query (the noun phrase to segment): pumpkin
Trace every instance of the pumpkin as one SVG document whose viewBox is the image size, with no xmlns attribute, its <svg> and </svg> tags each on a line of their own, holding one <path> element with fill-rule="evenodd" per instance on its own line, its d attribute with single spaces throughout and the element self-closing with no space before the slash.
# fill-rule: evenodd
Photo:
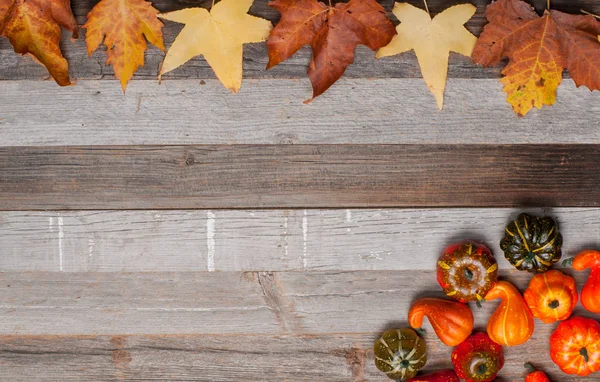
<svg viewBox="0 0 600 382">
<path fill-rule="evenodd" d="M 415 377 L 417 373 L 427 362 L 426 347 L 425 341 L 413 330 L 408 327 L 403 329 L 391 329 L 386 331 L 376 342 L 374 346 L 375 364 L 378 369 L 386 374 L 390 379 L 399 379 L 403 380 Z"/>
<path fill-rule="evenodd" d="M 487 328 L 487 332 L 490 338 L 495 342 L 501 345 L 508 346 L 514 346 L 522 344 L 529 340 L 534 331 L 534 320 L 531 312 L 520 293 L 515 286 L 508 282 L 504 281 L 500 281 L 486 294 L 485 299 L 489 301 L 500 298 L 501 302 L 488 321 Z"/>
<path fill-rule="evenodd" d="M 542 273 L 546 271 L 554 264 L 559 261 L 562 255 L 562 236 L 559 231 L 558 225 L 551 217 L 546 217 L 540 218 L 523 213 L 505 227 L 505 237 L 500 241 L 500 246 L 507 260 L 519 270 L 535 273 Z"/>
<path fill-rule="evenodd" d="M 492 253 L 485 245 L 471 241 L 468 241 L 448 246 L 438 260 L 437 265 L 437 276 L 438 282 L 443 289 L 445 294 L 461 302 L 478 301 L 482 301 L 485 295 L 493 286 L 497 280 L 498 266 L 496 261 Z"/>
<path fill-rule="evenodd" d="M 472 335 L 454 349 L 452 353 L 452 361 L 457 375 L 468 382 L 488 382 L 494 380 L 504 365 L 504 359 L 502 346 L 492 341 L 488 335 L 480 332 Z"/>
<path fill-rule="evenodd" d="M 583 306 L 589 311 L 595 313 L 600 313 L 600 251 L 592 250 L 586 250 L 579 253 L 573 260 L 572 265 L 575 270 L 581 271 L 590 268 L 591 272 L 581 292 L 581 301 Z"/>
<path fill-rule="evenodd" d="M 550 380 L 546 374 L 542 371 L 536 370 L 532 364 L 528 363 L 527 362 L 524 366 L 528 373 L 525 379 L 525 382 L 550 382 Z"/>
<path fill-rule="evenodd" d="M 430 373 L 420 376 L 409 379 L 407 382 L 460 382 L 460 380 L 456 374 L 453 370 L 443 370 L 439 371 Z"/>
<path fill-rule="evenodd" d="M 550 353 L 552 361 L 559 366 L 564 373 L 585 376 L 600 371 L 600 325 L 596 320 L 576 316 L 566 321 L 561 322 L 553 333 L 550 338 Z"/>
<path fill-rule="evenodd" d="M 474 318 L 470 308 L 465 304 L 453 301 L 437 298 L 423 298 L 416 301 L 412 304 L 408 314 L 409 325 L 416 329 L 421 328 L 425 316 L 427 317 L 435 332 L 442 342 L 448 346 L 455 346 L 461 343 L 471 334 L 474 324 Z"/>
<path fill-rule="evenodd" d="M 534 317 L 538 318 L 545 323 L 551 323 L 565 320 L 569 318 L 578 301 L 578 294 L 575 280 L 572 277 L 568 276 L 557 270 L 551 270 L 545 273 L 534 275 L 524 293 L 524 298 Z"/>
</svg>

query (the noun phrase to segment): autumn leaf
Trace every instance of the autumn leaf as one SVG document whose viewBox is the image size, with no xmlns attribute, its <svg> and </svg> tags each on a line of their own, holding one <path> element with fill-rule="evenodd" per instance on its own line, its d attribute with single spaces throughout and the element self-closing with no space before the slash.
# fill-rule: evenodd
<svg viewBox="0 0 600 382">
<path fill-rule="evenodd" d="M 241 88 L 242 78 L 243 44 L 265 41 L 272 27 L 271 21 L 249 15 L 248 12 L 253 0 L 223 0 L 212 7 L 210 12 L 203 8 L 190 8 L 159 15 L 163 19 L 186 24 L 168 51 L 160 71 L 159 77 L 166 73 L 175 69 L 196 56 L 202 55 L 213 69 L 217 77 L 227 89 L 236 92 Z"/>
<path fill-rule="evenodd" d="M 346 69 L 354 60 L 354 50 L 359 43 L 376 50 L 388 44 L 395 34 L 394 24 L 387 18 L 384 8 L 374 0 L 351 0 L 346 3 L 338 3 L 334 6 L 328 6 L 316 0 L 273 0 L 268 5 L 281 12 L 281 19 L 272 32 L 267 41 L 269 56 L 268 69 L 287 59 L 303 46 L 308 44 L 312 46 L 313 55 L 307 72 L 313 87 L 313 97 L 307 103 L 324 92 L 341 77 Z"/>
<path fill-rule="evenodd" d="M 71 84 L 68 72 L 68 63 L 60 51 L 61 27 L 73 32 L 73 37 L 77 39 L 78 27 L 71 10 L 70 0 L 0 0 L 0 35 L 8 38 L 13 46 L 16 53 L 31 55 L 38 62 L 45 66 L 51 75 L 59 85 L 64 86 Z"/>
<path fill-rule="evenodd" d="M 119 79 L 124 92 L 129 81 L 140 66 L 144 66 L 144 54 L 147 47 L 146 40 L 164 51 L 165 50 L 162 31 L 163 24 L 157 19 L 158 12 L 151 3 L 144 0 L 101 0 L 87 15 L 89 21 L 82 27 L 87 29 L 86 36 L 88 55 L 92 54 L 100 45 L 103 41 L 107 48 L 107 64 L 113 66 L 116 77 Z"/>
<path fill-rule="evenodd" d="M 489 21 L 479 39 L 472 56 L 474 62 L 488 66 L 497 64 L 506 56 L 510 63 L 502 70 L 504 90 L 508 95 L 507 100 L 518 115 L 524 116 L 534 107 L 541 108 L 544 104 L 551 105 L 555 102 L 557 89 L 562 81 L 563 69 L 567 69 L 578 87 L 585 84 L 590 90 L 600 90 L 600 44 L 598 38 L 600 31 L 600 24 L 593 16 L 572 15 L 553 10 L 547 11 L 540 17 L 531 6 L 520 0 L 499 0 L 487 7 L 486 16 Z"/>
<path fill-rule="evenodd" d="M 436 16 L 432 19 L 428 13 L 407 3 L 396 3 L 392 11 L 401 22 L 396 28 L 397 34 L 388 45 L 380 49 L 377 53 L 377 57 L 382 57 L 394 55 L 414 49 L 419 63 L 424 80 L 437 101 L 438 109 L 442 109 L 448 69 L 449 53 L 453 51 L 469 57 L 478 39 L 463 26 L 475 13 L 476 7 L 470 4 L 464 4 L 451 7 Z"/>
</svg>

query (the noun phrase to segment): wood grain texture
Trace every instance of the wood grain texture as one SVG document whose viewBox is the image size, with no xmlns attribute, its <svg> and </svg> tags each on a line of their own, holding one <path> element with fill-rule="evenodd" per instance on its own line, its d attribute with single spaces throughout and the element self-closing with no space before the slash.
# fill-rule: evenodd
<svg viewBox="0 0 600 382">
<path fill-rule="evenodd" d="M 370 349 L 379 334 L 387 328 L 406 326 L 405 316 L 411 301 L 420 296 L 437 296 L 441 294 L 432 271 L 367 272 L 201 273 L 98 274 L 99 282 L 92 283 L 90 274 L 58 273 L 1 273 L 0 298 L 7 304 L 0 307 L 0 360 L 4 376 L 35 379 L 43 371 L 46 376 L 38 380 L 81 380 L 83 376 L 96 380 L 164 379 L 177 380 L 257 380 L 270 380 L 384 381 L 385 377 L 375 370 Z M 514 381 L 523 377 L 522 363 L 526 360 L 533 361 L 556 381 L 594 381 L 594 377 L 573 379 L 562 375 L 546 355 L 548 351 L 548 338 L 556 325 L 546 325 L 537 321 L 534 336 L 526 345 L 505 349 L 507 364 L 501 380 Z M 442 345 L 426 321 L 430 369 L 449 366 L 450 349 Z M 226 317 L 218 308 L 228 311 L 231 303 L 245 298 L 255 302 L 246 304 L 265 307 L 252 314 L 247 310 L 237 310 Z M 474 309 L 477 330 L 483 330 L 486 320 L 498 304 L 491 301 L 481 309 Z M 530 276 L 516 271 L 502 271 L 501 276 L 512 281 L 523 290 Z M 575 276 L 580 284 L 586 279 L 583 273 Z M 102 317 L 112 320 L 110 326 L 100 321 Z M 264 310 L 269 316 L 257 315 Z"/>
<path fill-rule="evenodd" d="M 0 212 L 0 271 L 105 272 L 205 271 L 209 270 L 209 251 L 212 258 L 212 266 L 215 271 L 362 270 L 410 270 L 433 269 L 437 258 L 445 246 L 452 242 L 465 239 L 473 239 L 486 243 L 498 257 L 500 267 L 507 270 L 512 267 L 503 257 L 499 244 L 505 224 L 522 210 L 515 209 L 392 209 L 310 210 L 131 211 L 19 212 Z M 600 209 L 563 208 L 551 209 L 533 208 L 525 211 L 540 216 L 548 214 L 557 220 L 564 238 L 563 257 L 571 257 L 584 248 L 600 248 Z M 207 232 L 209 216 L 213 216 L 213 232 Z M 211 236 L 214 241 L 212 249 L 208 242 Z"/>
<path fill-rule="evenodd" d="M 215 80 L 207 80 L 204 86 L 193 80 L 167 81 L 160 85 L 150 81 L 133 81 L 124 95 L 117 81 L 79 81 L 76 87 L 61 88 L 49 81 L 7 81 L 0 84 L 0 146 L 187 144 L 454 144 L 466 143 L 497 144 L 600 143 L 600 92 L 591 92 L 585 88 L 577 89 L 572 80 L 566 80 L 559 89 L 557 103 L 540 111 L 536 109 L 523 118 L 518 118 L 512 111 L 500 84 L 496 79 L 483 80 L 449 79 L 443 112 L 438 112 L 434 99 L 421 79 L 342 79 L 327 92 L 309 105 L 301 104 L 311 93 L 309 80 L 266 80 L 246 81 L 238 95 L 232 95 Z"/>
<path fill-rule="evenodd" d="M 362 46 L 357 49 L 355 63 L 348 68 L 345 75 L 356 78 L 421 77 L 416 57 L 411 53 L 378 60 L 374 60 L 374 52 Z M 266 44 L 247 44 L 244 50 L 244 77 L 249 78 L 305 78 L 311 52 L 307 47 L 303 48 L 292 57 L 271 70 L 266 71 L 267 55 Z M 106 65 L 106 54 L 101 48 L 88 59 L 85 43 L 85 30 L 81 31 L 79 39 L 73 42 L 66 35 L 61 46 L 69 62 L 71 75 L 76 79 L 95 79 L 112 78 L 114 72 L 110 66 Z M 7 40 L 3 38 L 0 42 L 0 79 L 40 79 L 48 76 L 46 71 L 32 60 L 15 54 Z M 490 69 L 484 69 L 471 63 L 470 59 L 453 53 L 449 69 L 449 77 L 472 78 L 498 78 L 501 66 Z M 182 67 L 163 77 L 165 78 L 214 78 L 214 73 L 203 58 L 199 57 L 193 59 Z M 145 65 L 136 72 L 135 79 L 155 79 L 165 54 L 152 46 L 145 55 Z M 556 0 L 552 2 L 552 8 L 578 14 L 582 8 L 600 14 L 600 5 L 592 0 Z M 153 2 L 154 6 L 162 12 L 166 12 L 192 6 L 210 7 L 211 0 L 189 0 L 183 1 L 159 0 Z M 486 22 L 484 11 L 490 0 L 475 0 L 471 2 L 477 6 L 477 13 L 467 24 L 468 28 L 478 36 L 483 26 Z M 266 5 L 269 0 L 255 0 L 249 13 L 277 22 L 279 15 L 276 11 Z M 95 0 L 74 0 L 72 6 L 80 26 L 85 22 L 85 17 L 95 4 Z M 164 31 L 167 48 L 171 44 L 183 26 L 175 23 L 167 22 Z M 463 2 L 457 0 L 451 1 L 429 0 L 429 7 L 435 15 L 449 6 Z M 391 13 L 394 0 L 382 0 L 381 3 L 389 12 L 390 19 L 397 21 Z M 531 1 L 541 13 L 546 6 L 546 0 Z M 409 3 L 422 8 L 423 4 L 418 0 L 410 0 Z"/>
<path fill-rule="evenodd" d="M 45 381 L 121 381 L 162 380 L 222 382 L 239 381 L 349 381 L 360 382 L 375 381 L 380 382 L 391 381 L 375 368 L 371 348 L 378 334 L 360 334 L 295 336 L 291 335 L 265 336 L 211 336 L 207 335 L 159 336 L 0 336 L 0 362 L 3 367 L 3 378 L 14 382 Z M 506 364 L 496 382 L 523 381 L 525 373 L 522 364 L 524 359 L 535 358 L 535 365 L 549 374 L 553 381 L 568 382 L 597 382 L 596 376 L 580 377 L 566 376 L 545 356 L 532 356 L 530 352 L 535 351 L 537 355 L 548 350 L 543 337 L 547 330 L 538 334 L 525 346 L 506 350 Z M 427 343 L 429 359 L 426 370 L 450 367 L 449 349 L 430 336 Z"/>
<path fill-rule="evenodd" d="M 204 146 L 14 147 L 0 148 L 0 210 L 73 209 L 166 209 L 221 208 L 414 207 L 499 207 L 522 206 L 592 207 L 600 205 L 600 190 L 597 186 L 600 163 L 600 145 L 509 145 L 505 146 L 467 145 L 239 145 L 230 146 L 203 145 Z"/>
</svg>

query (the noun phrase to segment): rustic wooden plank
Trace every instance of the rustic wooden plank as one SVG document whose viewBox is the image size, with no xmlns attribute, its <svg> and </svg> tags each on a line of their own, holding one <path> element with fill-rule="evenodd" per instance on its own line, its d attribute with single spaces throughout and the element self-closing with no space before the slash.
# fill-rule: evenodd
<svg viewBox="0 0 600 382">
<path fill-rule="evenodd" d="M 79 81 L 76 87 L 60 88 L 48 81 L 9 81 L 1 83 L 0 102 L 0 146 L 182 144 L 332 144 L 423 143 L 444 144 L 477 143 L 489 144 L 600 143 L 600 92 L 591 93 L 585 88 L 577 89 L 571 80 L 566 80 L 559 89 L 557 103 L 540 111 L 536 109 L 523 118 L 518 118 L 506 102 L 502 86 L 497 80 L 473 80 L 451 79 L 448 84 L 443 112 L 438 111 L 433 97 L 421 79 L 352 80 L 344 79 L 308 106 L 301 103 L 311 92 L 308 80 L 272 80 L 246 81 L 239 95 L 231 95 L 214 79 L 201 86 L 194 80 L 167 81 L 160 85 L 150 81 L 133 81 L 124 95 L 116 81 Z"/>
<path fill-rule="evenodd" d="M 370 345 L 384 329 L 406 326 L 405 315 L 411 300 L 415 297 L 441 295 L 432 271 L 367 272 L 293 272 L 271 273 L 150 273 L 102 275 L 102 282 L 94 282 L 94 287 L 82 289 L 84 281 L 91 284 L 97 274 L 49 273 L 1 273 L 0 299 L 7 304 L 0 307 L 0 360 L 4 375 L 15 375 L 37 380 L 36 370 L 44 370 L 49 380 L 81 380 L 84 375 L 94 380 L 119 379 L 244 380 L 256 380 L 257 375 L 269 370 L 264 380 L 347 380 L 352 377 L 356 380 L 386 380 L 374 369 Z M 537 322 L 533 338 L 523 346 L 506 349 L 507 366 L 501 380 L 516 380 L 523 375 L 522 365 L 527 359 L 550 373 L 553 380 L 573 381 L 560 373 L 547 356 L 549 336 L 556 326 Z M 232 302 L 238 304 L 257 288 L 262 290 L 263 303 L 270 308 L 270 317 L 253 316 L 237 311 L 225 318 L 222 314 L 206 315 L 186 315 L 181 311 L 192 304 L 199 310 L 206 307 L 216 313 L 218 306 L 229 307 Z M 431 369 L 448 366 L 450 349 L 442 345 L 425 322 Z M 481 309 L 474 308 L 477 330 L 481 330 L 498 303 L 488 303 Z M 502 271 L 501 276 L 512 281 L 523 290 L 530 275 L 514 271 Z M 154 313 L 137 317 L 136 327 L 127 323 L 141 306 L 152 307 Z M 112 318 L 110 325 L 97 319 L 98 315 Z M 83 336 L 72 337 L 80 331 L 102 337 Z M 576 274 L 579 285 L 585 280 L 585 274 Z M 166 296 L 165 288 L 178 291 L 172 296 Z M 211 286 L 200 290 L 195 286 L 201 282 Z M 275 320 L 280 324 L 274 327 L 267 323 Z M 579 307 L 575 314 L 584 313 Z M 197 281 L 214 276 L 208 281 Z M 219 297 L 211 299 L 206 294 Z"/>
<path fill-rule="evenodd" d="M 599 206 L 598 170 L 600 163 L 600 145 L 509 145 L 503 146 L 469 145 L 197 145 L 180 146 L 0 147 L 0 210 L 72 209 L 159 209 L 222 208 L 415 207 L 506 207 L 519 205 L 570 207 Z"/>
<path fill-rule="evenodd" d="M 338 335 L 332 334 L 304 336 L 208 336 L 204 335 L 164 336 L 0 336 L 0 362 L 3 368 L 3 378 L 14 382 L 45 381 L 80 381 L 84 380 L 103 381 L 175 380 L 196 381 L 308 381 L 387 381 L 386 377 L 375 369 L 371 345 L 377 338 L 375 333 L 360 335 Z M 530 360 L 549 374 L 553 381 L 570 382 L 588 382 L 597 381 L 597 377 L 580 377 L 566 376 L 553 365 L 548 356 L 542 356 L 547 348 L 544 338 L 550 330 L 545 330 L 524 346 L 505 350 L 507 361 L 497 381 L 522 381 L 524 377 L 523 360 Z M 449 350 L 434 339 L 428 339 L 428 370 L 450 367 Z"/>
<path fill-rule="evenodd" d="M 419 209 L 341 210 L 286 210 L 140 211 L 0 212 L 0 271 L 55 271 L 76 272 L 195 271 L 275 271 L 298 270 L 408 270 L 433 269 L 437 256 L 449 242 L 470 238 L 484 242 L 497 254 L 500 267 L 510 269 L 499 247 L 504 225 L 522 210 L 516 209 Z M 548 214 L 556 218 L 565 239 L 563 249 L 564 257 L 571 257 L 584 248 L 600 248 L 600 232 L 599 209 L 564 208 L 550 209 L 533 208 L 525 211 L 538 215 Z M 210 233 L 205 229 L 212 226 Z"/>
<path fill-rule="evenodd" d="M 374 53 L 365 47 L 358 47 L 355 62 L 347 69 L 345 76 L 358 78 L 420 77 L 420 71 L 414 54 L 405 54 L 374 61 Z M 247 45 L 244 52 L 244 75 L 248 78 L 305 78 L 311 53 L 309 48 L 304 48 L 287 61 L 268 71 L 265 70 L 267 59 L 266 44 Z M 74 42 L 65 34 L 62 46 L 63 51 L 69 62 L 71 75 L 78 79 L 90 79 L 113 78 L 113 68 L 107 65 L 105 52 L 101 49 L 88 58 L 85 43 L 85 30 L 81 30 L 79 39 Z M 38 79 L 47 77 L 47 71 L 32 60 L 15 54 L 7 40 L 3 38 L 0 42 L 0 79 Z M 472 78 L 498 78 L 501 67 L 486 69 L 472 64 L 468 58 L 453 53 L 450 63 L 449 77 Z M 195 58 L 180 68 L 164 76 L 166 78 L 214 78 L 214 74 L 203 58 Z M 155 79 L 164 56 L 158 48 L 151 47 L 146 54 L 145 66 L 137 71 L 134 78 L 143 79 Z M 554 0 L 551 5 L 555 9 L 579 14 L 581 8 L 600 14 L 600 4 L 592 0 Z M 165 12 L 192 6 L 210 6 L 211 0 L 191 0 L 183 2 L 175 2 L 168 0 L 152 1 L 160 11 Z M 476 0 L 471 2 L 477 6 L 477 13 L 467 24 L 468 28 L 478 36 L 483 26 L 486 22 L 484 11 L 490 0 Z M 256 0 L 251 9 L 252 14 L 269 19 L 274 22 L 278 20 L 279 14 L 266 5 L 269 0 Z M 78 21 L 82 25 L 85 21 L 85 16 L 97 2 L 90 0 L 76 0 L 71 3 Z M 164 30 L 167 47 L 171 45 L 181 28 L 179 24 L 167 22 Z M 463 2 L 456 0 L 451 2 L 439 0 L 428 0 L 429 8 L 435 15 L 449 6 Z M 546 7 L 546 0 L 531 1 L 541 13 Z M 394 0 L 381 0 L 382 4 L 389 12 L 393 6 Z M 423 7 L 422 0 L 409 0 L 414 6 Z M 396 20 L 390 12 L 390 18 Z"/>
<path fill-rule="evenodd" d="M 166 334 L 283 334 L 306 335 L 321 333 L 366 333 L 381 332 L 391 325 L 405 320 L 405 315 L 413 299 L 424 296 L 443 296 L 432 270 L 406 271 L 321 271 L 299 272 L 174 272 L 116 273 L 1 272 L 0 297 L 0 312 L 3 318 L 0 322 L 0 335 L 61 335 Z M 532 276 L 514 270 L 501 270 L 501 276 L 524 290 Z M 477 322 L 484 323 L 497 304 L 489 303 L 482 309 L 473 309 Z M 588 276 L 584 273 L 576 273 L 576 279 L 581 287 Z"/>
<path fill-rule="evenodd" d="M 31 272 L 14 273 L 0 273 L 1 313 L 6 315 L 0 323 L 0 334 L 111 334 L 118 333 L 141 334 L 209 333 L 228 334 L 241 332 L 254 334 L 273 333 L 279 331 L 279 325 L 263 297 L 263 293 L 259 283 L 245 281 L 242 273 L 95 273 L 60 273 Z"/>
</svg>

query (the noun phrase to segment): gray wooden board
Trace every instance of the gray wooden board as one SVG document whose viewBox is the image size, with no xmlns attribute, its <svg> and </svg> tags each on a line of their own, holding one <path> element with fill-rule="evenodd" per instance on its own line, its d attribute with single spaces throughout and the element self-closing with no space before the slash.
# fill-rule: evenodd
<svg viewBox="0 0 600 382">
<path fill-rule="evenodd" d="M 266 336 L 163 335 L 67 336 L 0 336 L 0 362 L 2 369 L 0 380 L 10 382 L 51 381 L 117 381 L 162 380 L 222 382 L 239 381 L 349 381 L 360 382 L 373 381 L 384 382 L 389 380 L 375 368 L 371 348 L 378 334 L 324 334 L 305 336 L 286 335 Z M 523 381 L 525 374 L 522 364 L 526 360 L 532 361 L 536 367 L 546 371 L 555 382 L 597 382 L 597 377 L 575 377 L 562 374 L 544 354 L 548 347 L 544 337 L 548 332 L 538 332 L 527 345 L 505 350 L 506 364 L 496 382 Z M 427 340 L 429 359 L 425 369 L 430 371 L 451 366 L 449 355 L 450 350 L 429 334 Z"/>
<path fill-rule="evenodd" d="M 360 45 L 356 51 L 355 63 L 349 66 L 345 74 L 349 77 L 367 78 L 406 77 L 421 77 L 420 71 L 414 54 L 408 53 L 378 60 L 374 60 L 374 52 Z M 310 48 L 303 48 L 289 59 L 269 71 L 265 70 L 268 57 L 265 43 L 245 45 L 244 54 L 244 75 L 248 78 L 300 78 L 305 77 L 311 54 Z M 112 67 L 106 65 L 106 55 L 104 46 L 94 53 L 88 58 L 85 42 L 85 30 L 82 29 L 78 40 L 72 42 L 69 34 L 65 33 L 61 47 L 69 63 L 72 77 L 76 79 L 91 79 L 112 78 L 113 73 Z M 8 40 L 0 38 L 0 79 L 40 79 L 48 76 L 47 71 L 29 58 L 20 56 L 14 53 Z M 449 77 L 478 78 L 498 77 L 501 69 L 500 65 L 494 68 L 484 69 L 471 63 L 469 58 L 452 53 L 449 69 Z M 165 78 L 214 78 L 213 71 L 201 56 L 191 60 L 180 68 L 166 75 Z M 136 72 L 135 78 L 155 79 L 165 54 L 148 43 L 150 47 L 145 55 L 145 65 Z M 600 5 L 592 0 L 553 0 L 552 8 L 578 14 L 582 8 L 600 14 Z M 152 1 L 158 10 L 165 12 L 193 6 L 209 7 L 212 0 L 190 0 L 178 2 L 167 0 Z M 486 22 L 484 12 L 488 0 L 470 1 L 477 6 L 477 14 L 465 25 L 478 36 Z M 255 0 L 249 13 L 276 22 L 280 16 L 277 12 L 266 5 L 269 0 Z M 86 22 L 86 15 L 97 2 L 89 0 L 73 0 L 72 7 L 80 25 Z M 164 31 L 166 46 L 170 46 L 183 26 L 167 21 Z M 429 6 L 434 15 L 452 5 L 467 2 L 459 1 L 428 0 Z M 540 13 L 546 6 L 546 0 L 535 0 L 533 2 Z M 394 1 L 390 0 L 380 1 L 386 10 L 391 11 Z M 409 0 L 413 5 L 423 8 L 422 0 Z M 389 12 L 390 19 L 396 20 L 394 16 Z"/>
<path fill-rule="evenodd" d="M 262 271 L 311 270 L 408 270 L 433 269 L 436 258 L 447 244 L 461 239 L 474 239 L 486 243 L 498 257 L 501 268 L 510 268 L 499 247 L 505 224 L 522 210 L 515 209 L 375 209 L 303 210 L 135 211 L 19 212 L 0 212 L 0 271 L 128 272 L 167 271 Z M 600 209 L 559 208 L 555 209 L 526 209 L 529 213 L 540 215 L 549 214 L 557 219 L 564 237 L 564 257 L 571 257 L 583 248 L 600 248 Z"/>
<path fill-rule="evenodd" d="M 36 379 L 43 371 L 48 378 L 75 379 L 86 376 L 95 380 L 116 379 L 231 380 L 255 379 L 266 380 L 386 380 L 374 368 L 370 348 L 379 334 L 387 328 L 406 326 L 406 313 L 413 298 L 441 295 L 433 271 L 355 271 L 351 272 L 214 273 L 179 273 L 95 274 L 19 272 L 0 273 L 0 299 L 6 304 L 0 307 L 0 363 L 3 367 L 3 376 Z M 522 363 L 529 360 L 550 373 L 554 381 L 575 381 L 560 373 L 547 356 L 549 336 L 556 326 L 543 324 L 536 320 L 535 336 L 525 345 L 504 350 L 508 359 L 502 380 L 516 380 L 523 377 Z M 448 366 L 450 349 L 439 343 L 426 321 L 430 369 Z M 498 303 L 489 301 L 481 310 L 473 307 L 477 330 L 484 330 L 486 321 Z M 522 272 L 502 270 L 501 277 L 511 280 L 523 290 L 530 277 Z M 576 277 L 580 286 L 586 275 L 580 272 Z M 578 307 L 576 314 L 585 313 Z M 581 381 L 596 380 L 590 377 Z"/>
<path fill-rule="evenodd" d="M 404 143 L 437 144 L 477 143 L 490 144 L 555 143 L 600 143 L 600 93 L 581 88 L 577 89 L 571 80 L 565 80 L 558 90 L 558 99 L 555 105 L 531 112 L 524 118 L 517 117 L 505 100 L 506 96 L 497 80 L 449 79 L 444 110 L 438 112 L 434 99 L 421 79 L 342 79 L 326 93 L 307 106 L 302 103 L 312 92 L 308 80 L 246 80 L 239 95 L 230 94 L 215 80 L 207 80 L 205 86 L 194 80 L 165 81 L 160 85 L 152 81 L 133 81 L 124 95 L 117 81 L 79 81 L 76 87 L 61 88 L 48 81 L 0 81 L 0 146 L 100 145 L 177 144 L 388 144 Z"/>
<path fill-rule="evenodd" d="M 464 145 L 202 145 L 168 146 L 5 147 L 0 147 L 0 210 L 186 209 L 332 208 L 415 207 L 505 207 L 522 206 L 595 207 L 600 206 L 600 191 L 598 187 L 600 162 L 600 145 Z"/>
</svg>

